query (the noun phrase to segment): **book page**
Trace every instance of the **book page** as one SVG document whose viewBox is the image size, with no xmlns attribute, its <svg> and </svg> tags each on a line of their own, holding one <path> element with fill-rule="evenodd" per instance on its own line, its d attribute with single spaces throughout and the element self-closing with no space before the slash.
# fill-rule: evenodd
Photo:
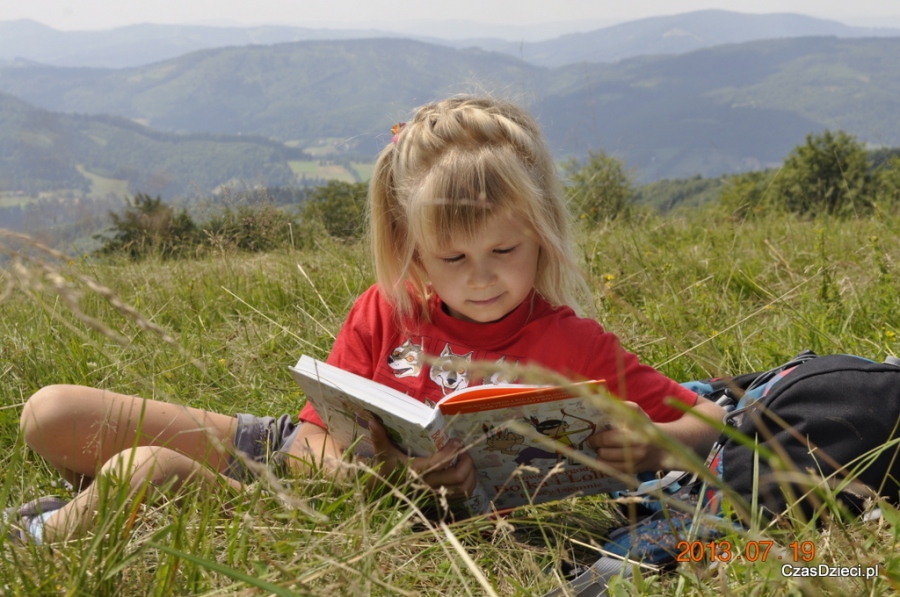
<svg viewBox="0 0 900 597">
<path fill-rule="evenodd" d="M 543 393 L 544 398 L 554 394 L 557 399 L 527 400 L 500 408 L 465 410 L 448 418 L 446 426 L 450 436 L 463 441 L 476 466 L 479 482 L 495 508 L 502 509 L 561 499 L 572 495 L 603 493 L 622 489 L 638 483 L 629 477 L 625 480 L 605 473 L 590 465 L 596 455 L 584 444 L 587 438 L 609 422 L 601 409 L 587 398 L 572 396 L 570 392 L 560 393 L 558 387 L 554 393 Z M 517 397 L 534 395 L 533 391 L 507 395 L 513 403 Z M 499 403 L 507 404 L 504 397 Z"/>
</svg>

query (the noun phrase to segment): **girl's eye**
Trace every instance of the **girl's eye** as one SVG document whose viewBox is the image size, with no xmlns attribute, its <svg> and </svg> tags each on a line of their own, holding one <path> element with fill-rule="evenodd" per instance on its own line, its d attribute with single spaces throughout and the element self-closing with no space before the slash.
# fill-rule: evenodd
<svg viewBox="0 0 900 597">
<path fill-rule="evenodd" d="M 508 248 L 499 249 L 495 249 L 494 252 L 498 254 L 508 254 L 514 251 L 518 246 L 518 245 Z"/>
<path fill-rule="evenodd" d="M 442 262 L 443 261 L 447 263 L 455 263 L 461 261 L 464 257 L 465 256 L 461 254 L 455 256 L 442 258 Z"/>
</svg>

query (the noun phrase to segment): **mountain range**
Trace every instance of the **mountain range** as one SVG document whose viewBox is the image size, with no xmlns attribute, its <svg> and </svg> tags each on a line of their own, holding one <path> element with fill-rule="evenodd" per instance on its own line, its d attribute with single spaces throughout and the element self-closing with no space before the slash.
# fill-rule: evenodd
<svg viewBox="0 0 900 597">
<path fill-rule="evenodd" d="M 457 47 L 472 45 L 518 57 L 534 65 L 555 67 L 584 62 L 613 62 L 638 56 L 680 54 L 715 46 L 761 40 L 819 36 L 832 36 L 841 38 L 886 37 L 900 36 L 900 29 L 853 27 L 837 22 L 795 14 L 744 14 L 720 10 L 706 10 L 671 16 L 659 16 L 632 21 L 584 33 L 574 33 L 547 40 L 535 42 L 504 41 L 493 39 L 463 41 Z"/>
<path fill-rule="evenodd" d="M 706 11 L 673 17 L 645 20 L 547 42 L 519 44 L 521 58 L 497 51 L 395 38 L 312 40 L 206 49 L 145 65 L 122 68 L 66 67 L 38 64 L 28 59 L 13 59 L 0 67 L 0 130 L 0 165 L 19 174 L 0 179 L 0 190 L 15 179 L 21 187 L 35 155 L 42 154 L 45 163 L 67 164 L 70 177 L 84 184 L 84 171 L 127 181 L 132 191 L 179 193 L 188 185 L 201 190 L 253 173 L 253 180 L 267 184 L 291 179 L 290 162 L 310 158 L 301 151 L 330 143 L 341 159 L 370 161 L 389 139 L 390 125 L 406 118 L 413 106 L 458 92 L 488 92 L 524 102 L 541 120 L 552 148 L 560 159 L 600 148 L 620 156 L 644 181 L 697 175 L 711 176 L 776 165 L 808 134 L 828 129 L 842 129 L 875 146 L 900 146 L 900 124 L 895 117 L 900 88 L 900 64 L 890 57 L 900 53 L 900 37 L 852 37 L 860 30 L 796 15 L 745 15 Z M 807 36 L 728 43 L 721 41 L 768 33 L 776 37 L 798 31 L 817 32 L 829 28 L 847 36 Z M 572 56 L 580 46 L 613 62 L 582 59 L 556 67 L 566 43 Z M 709 45 L 677 54 L 678 43 Z M 189 146 L 197 156 L 173 159 L 165 153 L 182 156 Z M 642 48 L 657 54 L 625 58 Z M 55 122 L 52 134 L 34 123 Z M 174 182 L 146 188 L 150 180 Z M 151 163 L 153 176 L 141 170 Z"/>
<path fill-rule="evenodd" d="M 505 53 L 536 65 L 553 67 L 584 62 L 610 62 L 643 55 L 678 54 L 713 46 L 758 40 L 813 36 L 832 36 L 846 38 L 899 36 L 900 28 L 853 27 L 837 22 L 789 13 L 755 15 L 719 10 L 704 10 L 679 15 L 644 18 L 581 33 L 572 33 L 538 41 L 513 28 L 508 28 L 506 38 L 460 37 L 459 31 L 469 30 L 476 33 L 485 28 L 476 23 L 455 22 L 442 25 L 443 36 L 399 33 L 398 28 L 332 29 L 285 26 L 225 27 L 181 25 L 139 24 L 99 31 L 59 31 L 31 20 L 0 22 L 0 62 L 20 59 L 54 66 L 116 68 L 140 66 L 176 57 L 199 50 L 232 46 L 263 45 L 301 41 L 379 38 L 402 38 L 458 48 L 477 47 L 484 50 Z M 421 26 L 422 30 L 433 31 L 437 28 Z"/>
</svg>

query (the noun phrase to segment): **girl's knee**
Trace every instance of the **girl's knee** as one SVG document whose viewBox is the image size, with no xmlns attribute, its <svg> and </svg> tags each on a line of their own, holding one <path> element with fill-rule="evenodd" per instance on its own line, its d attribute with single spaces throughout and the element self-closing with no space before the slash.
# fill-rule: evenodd
<svg viewBox="0 0 900 597">
<path fill-rule="evenodd" d="M 20 421 L 20 429 L 27 445 L 34 449 L 45 439 L 60 431 L 59 424 L 69 419 L 72 403 L 71 390 L 73 386 L 61 385 L 51 385 L 42 388 L 33 394 L 24 405 Z"/>
</svg>

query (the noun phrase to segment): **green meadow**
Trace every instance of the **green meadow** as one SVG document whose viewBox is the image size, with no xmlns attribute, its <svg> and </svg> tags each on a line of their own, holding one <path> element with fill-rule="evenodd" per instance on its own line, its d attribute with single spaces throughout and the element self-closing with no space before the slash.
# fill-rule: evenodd
<svg viewBox="0 0 900 597">
<path fill-rule="evenodd" d="M 105 197 L 109 196 L 120 197 L 124 197 L 128 195 L 128 181 L 123 179 L 107 178 L 88 171 L 83 167 L 77 166 L 78 171 L 90 181 L 90 196 L 95 197 Z"/>
<path fill-rule="evenodd" d="M 338 483 L 322 477 L 259 480 L 241 491 L 195 492 L 141 503 L 129 502 L 115 479 L 107 480 L 96 532 L 82 539 L 50 546 L 19 545 L 0 539 L 0 593 L 7 595 L 115 596 L 119 595 L 540 595 L 562 584 L 559 571 L 563 561 L 593 562 L 607 530 L 624 522 L 609 496 L 581 498 L 518 510 L 501 519 L 433 520 L 427 498 L 411 499 L 401 488 L 373 496 L 363 490 L 367 469 Z M 0 279 L 0 502 L 12 506 L 42 494 L 67 494 L 55 473 L 24 446 L 17 431 L 22 404 L 37 388 L 54 383 L 85 384 L 226 413 L 278 414 L 297 411 L 305 399 L 286 371 L 303 352 L 323 359 L 353 301 L 374 279 L 365 243 L 340 242 L 312 229 L 291 246 L 264 253 L 212 252 L 199 259 L 78 258 L 53 253 L 10 234 L 0 238 L 6 258 Z M 888 211 L 857 219 L 766 215 L 742 221 L 714 206 L 666 216 L 640 215 L 583 227 L 577 243 L 591 291 L 582 310 L 619 336 L 625 346 L 678 381 L 770 368 L 807 348 L 822 353 L 853 353 L 879 360 L 900 351 L 899 301 L 900 217 Z M 636 567 L 634 579 L 612 581 L 612 595 L 890 595 L 900 588 L 900 516 L 885 504 L 882 520 L 842 522 L 829 506 L 821 530 L 791 517 L 776 527 L 752 522 L 725 535 L 739 555 L 728 563 L 684 563 L 670 573 Z M 794 541 L 815 548 L 811 564 L 880 566 L 877 578 L 784 578 L 778 559 L 747 556 L 746 546 L 765 539 L 788 551 Z M 673 466 L 697 467 L 697 460 L 673 449 Z"/>
<path fill-rule="evenodd" d="M 309 178 L 313 179 L 334 180 L 351 183 L 357 181 L 359 169 L 355 167 L 356 164 L 350 167 L 340 164 L 334 164 L 324 163 L 320 161 L 313 161 L 291 160 L 288 164 L 295 176 L 299 179 Z M 372 166 L 368 165 L 368 170 L 371 171 Z M 362 178 L 363 182 L 368 178 Z"/>
</svg>

